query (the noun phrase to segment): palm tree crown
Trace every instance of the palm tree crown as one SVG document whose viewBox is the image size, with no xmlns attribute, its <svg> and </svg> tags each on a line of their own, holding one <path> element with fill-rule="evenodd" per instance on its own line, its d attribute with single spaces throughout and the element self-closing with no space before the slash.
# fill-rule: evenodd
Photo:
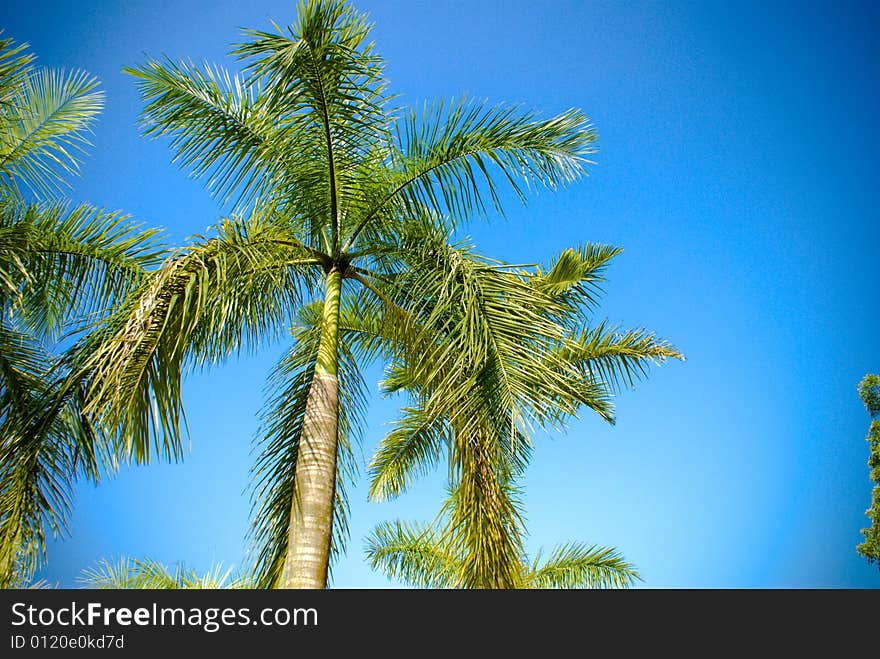
<svg viewBox="0 0 880 659">
<path fill-rule="evenodd" d="M 245 31 L 247 41 L 232 51 L 244 67 L 239 74 L 217 67 L 154 60 L 131 70 L 147 103 L 143 123 L 148 135 L 169 137 L 178 163 L 205 180 L 231 212 L 208 236 L 197 237 L 149 277 L 101 329 L 79 344 L 68 359 L 74 383 L 88 391 L 88 412 L 99 416 L 121 454 L 143 462 L 156 453 L 180 456 L 180 380 L 185 369 L 217 362 L 247 345 L 257 346 L 294 326 L 295 343 L 271 379 L 277 387 L 259 439 L 263 451 L 257 462 L 255 542 L 263 585 L 325 586 L 333 533 L 345 530 L 342 478 L 348 470 L 345 448 L 359 429 L 360 369 L 370 359 L 407 352 L 424 356 L 444 372 L 467 368 L 492 339 L 471 323 L 460 326 L 468 349 L 436 343 L 438 333 L 427 329 L 456 305 L 489 303 L 493 313 L 511 312 L 509 323 L 527 326 L 534 337 L 560 338 L 564 330 L 537 309 L 554 305 L 549 295 L 508 274 L 506 265 L 473 256 L 470 249 L 450 241 L 459 220 L 500 207 L 499 181 L 505 181 L 520 198 L 535 184 L 553 188 L 582 176 L 596 137 L 584 115 L 573 109 L 547 120 L 503 105 L 490 106 L 465 100 L 428 105 L 420 112 L 391 107 L 380 60 L 368 40 L 370 24 L 344 1 L 316 0 L 301 4 L 295 24 L 273 32 Z M 456 390 L 438 385 L 434 389 L 453 399 Z M 574 388 L 556 374 L 551 386 Z"/>
<path fill-rule="evenodd" d="M 486 295 L 492 280 L 474 267 L 472 287 L 478 281 L 482 300 L 450 306 L 441 317 L 426 317 L 422 325 L 435 333 L 434 345 L 442 347 L 441 357 L 424 360 L 403 351 L 384 382 L 389 391 L 405 390 L 413 402 L 380 444 L 371 463 L 371 498 L 382 500 L 400 495 L 416 477 L 447 457 L 450 494 L 434 525 L 416 528 L 399 522 L 377 528 L 370 542 L 369 556 L 374 566 L 411 583 L 473 588 L 517 588 L 546 583 L 531 574 L 556 574 L 558 579 L 544 585 L 627 585 L 635 573 L 615 551 L 569 545 L 559 549 L 550 562 L 560 569 L 528 567 L 523 543 L 525 530 L 517 482 L 530 458 L 535 427 L 559 428 L 583 406 L 613 422 L 612 397 L 616 389 L 633 384 L 651 364 L 682 356 L 673 346 L 642 329 L 622 331 L 593 319 L 607 264 L 621 250 L 598 244 L 563 251 L 550 268 L 508 269 L 503 274 L 534 296 L 511 306 L 511 282 L 494 295 Z M 469 351 L 469 334 L 475 331 L 490 338 L 481 352 L 471 354 L 468 369 L 456 364 L 444 371 L 443 351 Z M 583 567 L 578 577 L 560 565 Z M 466 297 L 468 288 L 459 286 L 457 294 Z"/>
</svg>

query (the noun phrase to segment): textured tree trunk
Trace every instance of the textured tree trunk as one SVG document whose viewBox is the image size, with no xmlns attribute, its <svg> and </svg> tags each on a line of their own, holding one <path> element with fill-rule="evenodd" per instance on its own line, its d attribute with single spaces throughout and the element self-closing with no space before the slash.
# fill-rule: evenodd
<svg viewBox="0 0 880 659">
<path fill-rule="evenodd" d="M 287 555 L 280 587 L 323 589 L 326 585 L 330 553 L 337 460 L 338 392 L 338 336 L 339 306 L 342 284 L 342 273 L 333 268 L 327 275 L 321 334 L 314 377 L 307 401 L 296 466 L 293 504 L 291 508 Z"/>
</svg>

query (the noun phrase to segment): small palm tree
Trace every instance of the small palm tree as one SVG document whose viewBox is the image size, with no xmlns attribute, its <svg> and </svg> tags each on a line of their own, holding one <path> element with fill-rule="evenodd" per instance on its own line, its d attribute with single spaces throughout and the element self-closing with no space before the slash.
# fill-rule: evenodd
<svg viewBox="0 0 880 659">
<path fill-rule="evenodd" d="M 71 352 L 69 388 L 84 387 L 90 400 L 87 409 L 115 434 L 114 444 L 138 462 L 157 452 L 180 456 L 181 376 L 188 368 L 220 362 L 246 345 L 257 346 L 293 327 L 294 344 L 271 378 L 274 389 L 260 435 L 261 454 L 256 468 L 255 545 L 262 586 L 324 588 L 330 559 L 345 533 L 344 477 L 349 465 L 344 451 L 360 428 L 361 368 L 374 358 L 393 359 L 382 341 L 355 340 L 341 319 L 356 319 L 357 328 L 373 327 L 379 337 L 394 336 L 392 351 L 406 351 L 449 369 L 466 368 L 492 337 L 471 333 L 467 352 L 434 345 L 423 321 L 440 318 L 463 300 L 479 306 L 471 276 L 478 273 L 494 301 L 492 313 L 514 312 L 509 321 L 531 337 L 559 336 L 563 329 L 533 310 L 547 304 L 547 295 L 506 274 L 504 264 L 469 258 L 468 250 L 452 244 L 450 236 L 463 219 L 499 206 L 498 180 L 506 181 L 520 198 L 532 186 L 558 187 L 583 175 L 596 137 L 583 114 L 572 110 L 546 120 L 504 105 L 490 106 L 465 100 L 439 103 L 411 112 L 391 107 L 381 60 L 368 40 L 371 25 L 347 3 L 336 0 L 302 2 L 294 25 L 274 32 L 246 31 L 247 40 L 233 52 L 246 67 L 236 74 L 219 67 L 156 61 L 131 69 L 147 102 L 143 120 L 148 135 L 169 137 L 177 160 L 197 176 L 206 177 L 211 191 L 230 207 L 228 218 L 163 264 L 112 319 Z M 562 388 L 570 387 L 557 375 L 544 374 Z M 470 298 L 436 286 L 444 281 Z"/>
<path fill-rule="evenodd" d="M 577 250 L 565 249 L 549 268 L 517 268 L 505 274 L 541 296 L 510 307 L 508 294 L 489 295 L 493 280 L 475 270 L 467 278 L 483 299 L 476 305 L 465 299 L 442 316 L 426 317 L 423 323 L 441 336 L 434 341 L 446 350 L 466 352 L 471 358 L 466 368 L 438 358 L 409 360 L 407 354 L 396 362 L 385 382 L 386 390 L 407 392 L 412 402 L 390 433 L 383 439 L 371 462 L 371 498 L 381 501 L 398 496 L 418 476 L 440 462 L 445 454 L 449 467 L 450 495 L 441 513 L 442 522 L 427 530 L 398 525 L 382 527 L 374 537 L 370 556 L 388 571 L 408 554 L 381 548 L 432 547 L 445 557 L 441 565 L 455 566 L 453 582 L 446 568 L 438 568 L 442 582 L 468 588 L 518 588 L 527 583 L 524 568 L 524 524 L 514 482 L 522 473 L 530 457 L 534 427 L 560 428 L 584 406 L 613 423 L 612 395 L 620 386 L 629 386 L 646 373 L 648 365 L 683 356 L 673 346 L 642 329 L 621 331 L 593 318 L 606 265 L 621 250 L 607 246 L 587 245 Z M 618 560 L 617 554 L 572 545 L 553 554 L 554 561 L 602 557 Z M 481 353 L 470 352 L 471 334 L 490 337 Z M 557 334 L 525 331 L 523 325 L 535 328 L 547 323 L 565 330 Z M 466 296 L 467 286 L 456 289 L 444 281 L 443 286 Z"/>
<path fill-rule="evenodd" d="M 223 569 L 220 564 L 213 565 L 206 573 L 201 574 L 181 563 L 169 567 L 153 559 L 137 559 L 122 557 L 114 561 L 102 558 L 94 567 L 83 570 L 80 581 L 86 588 L 101 589 L 246 589 L 255 587 L 253 579 L 245 575 L 233 573 L 232 568 Z"/>
<path fill-rule="evenodd" d="M 0 38 L 0 587 L 29 578 L 44 553 L 46 532 L 63 532 L 70 503 L 70 484 L 78 474 L 97 479 L 102 464 L 113 467 L 106 445 L 97 444 L 93 419 L 83 411 L 83 391 L 75 386 L 62 393 L 55 385 L 64 373 L 51 349 L 59 338 L 94 322 L 144 276 L 145 269 L 155 266 L 162 255 L 151 231 L 141 231 L 124 216 L 83 204 L 71 207 L 58 198 L 68 176 L 77 172 L 80 153 L 87 144 L 86 136 L 104 101 L 95 79 L 81 72 L 67 72 L 36 67 L 26 45 Z"/>
</svg>

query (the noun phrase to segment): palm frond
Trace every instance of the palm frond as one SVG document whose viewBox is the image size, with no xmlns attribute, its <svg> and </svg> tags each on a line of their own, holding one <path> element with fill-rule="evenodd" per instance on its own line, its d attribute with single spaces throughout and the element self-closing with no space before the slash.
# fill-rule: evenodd
<svg viewBox="0 0 880 659">
<path fill-rule="evenodd" d="M 0 302 L 6 301 L 19 320 L 32 330 L 45 336 L 78 319 L 94 320 L 94 316 L 103 314 L 142 281 L 148 271 L 160 263 L 166 252 L 157 239 L 161 231 L 144 228 L 120 213 L 109 212 L 83 204 L 70 208 L 64 204 L 15 204 L 7 200 L 0 203 Z"/>
<path fill-rule="evenodd" d="M 372 477 L 369 492 L 370 499 L 374 501 L 383 501 L 395 498 L 404 492 L 414 479 L 430 471 L 439 461 L 442 456 L 443 450 L 448 448 L 451 440 L 451 431 L 447 422 L 442 418 L 431 417 L 422 409 L 415 407 L 406 407 L 390 433 L 386 434 L 373 456 L 369 468 Z"/>
<path fill-rule="evenodd" d="M 206 573 L 201 574 L 181 563 L 169 567 L 154 559 L 148 558 L 142 559 L 122 557 L 115 560 L 102 558 L 94 566 L 83 570 L 78 580 L 88 589 L 150 589 L 157 590 L 180 589 L 229 589 L 252 588 L 253 584 L 247 576 L 234 573 L 232 567 L 224 569 L 221 564 L 214 564 Z"/>
<path fill-rule="evenodd" d="M 300 3 L 297 22 L 284 30 L 276 26 L 276 33 L 245 29 L 249 41 L 238 46 L 234 53 L 248 64 L 248 71 L 263 82 L 272 113 L 295 148 L 291 154 L 287 195 L 296 195 L 296 203 L 305 215 L 316 217 L 329 232 L 326 248 L 327 253 L 338 253 L 343 220 L 359 215 L 364 205 L 363 182 L 369 179 L 364 169 L 376 170 L 367 163 L 380 155 L 377 151 L 388 139 L 384 92 L 383 63 L 373 52 L 372 44 L 366 43 L 371 27 L 364 15 L 357 12 L 348 3 L 334 0 Z"/>
<path fill-rule="evenodd" d="M 149 460 L 154 442 L 155 451 L 176 459 L 180 455 L 181 379 L 187 368 L 212 364 L 239 350 L 278 336 L 289 321 L 310 278 L 315 259 L 281 227 L 266 222 L 258 213 L 248 218 L 227 220 L 218 226 L 215 238 L 201 239 L 163 264 L 103 323 L 69 351 L 71 379 L 88 381 L 89 405 L 87 411 L 99 417 L 106 428 L 115 432 L 119 454 L 143 462 Z"/>
<path fill-rule="evenodd" d="M 258 197 L 268 202 L 268 196 L 281 177 L 287 157 L 283 148 L 286 137 L 276 126 L 277 119 L 269 110 L 259 84 L 218 66 L 206 65 L 200 68 L 192 63 L 150 60 L 142 66 L 125 68 L 134 77 L 147 104 L 142 115 L 142 125 L 147 136 L 169 136 L 176 160 L 196 177 L 210 175 L 207 186 L 212 193 L 227 199 L 236 194 L 238 203 L 245 205 Z"/>
<path fill-rule="evenodd" d="M 20 65 L 13 64 L 14 84 L 3 89 L 4 97 L 0 110 L 0 122 L 3 126 L 0 136 L 0 186 L 20 196 L 23 188 L 35 194 L 50 195 L 57 192 L 64 183 L 65 176 L 78 172 L 80 154 L 89 143 L 86 136 L 103 105 L 103 93 L 97 90 L 97 80 L 83 72 L 28 68 L 25 74 L 21 75 Z M 16 76 L 14 69 L 20 70 Z"/>
<path fill-rule="evenodd" d="M 366 216 L 349 240 L 349 246 L 364 227 L 389 204 L 402 204 L 403 208 L 426 207 L 451 218 L 466 218 L 487 212 L 486 197 L 495 211 L 502 212 L 498 185 L 493 168 L 523 202 L 530 187 L 541 186 L 554 189 L 585 174 L 588 155 L 594 152 L 596 134 L 583 114 L 573 109 L 547 120 L 507 105 L 489 106 L 463 99 L 458 101 L 440 102 L 425 106 L 422 112 L 410 111 L 395 127 L 396 137 L 391 147 L 388 192 Z"/>
<path fill-rule="evenodd" d="M 28 43 L 16 44 L 12 38 L 0 38 L 0 112 L 7 108 L 15 91 L 25 79 L 35 58 L 28 50 Z M 0 130 L 6 131 L 5 123 L 0 120 Z"/>
<path fill-rule="evenodd" d="M 585 329 L 573 339 L 562 344 L 559 355 L 562 360 L 576 367 L 582 376 L 593 381 L 601 382 L 612 388 L 632 387 L 638 380 L 646 376 L 648 367 L 652 364 L 661 364 L 667 359 L 678 359 L 684 361 L 684 357 L 673 345 L 644 329 L 620 330 L 603 322 L 591 329 Z"/>
<path fill-rule="evenodd" d="M 381 571 L 391 579 L 395 579 L 413 587 L 432 588 L 452 588 L 457 586 L 461 577 L 461 567 L 458 560 L 444 545 L 440 536 L 430 526 L 424 527 L 396 521 L 382 524 L 376 527 L 367 539 L 366 557 L 372 569 Z"/>
<path fill-rule="evenodd" d="M 74 479 L 81 474 L 96 478 L 92 427 L 80 412 L 81 398 L 74 395 L 58 402 L 49 371 L 54 361 L 31 336 L 0 323 L 0 585 L 8 584 L 17 571 L 29 577 L 44 558 L 47 532 L 58 534 L 64 532 L 71 503 L 71 490 Z"/>
<path fill-rule="evenodd" d="M 583 317 L 598 306 L 598 298 L 602 291 L 601 286 L 605 279 L 604 272 L 610 260 L 621 253 L 622 249 L 608 245 L 588 243 L 577 248 L 569 248 L 561 252 L 549 269 L 539 268 L 525 275 L 531 285 L 550 296 L 557 305 L 563 306 L 563 316 L 555 316 L 559 322 L 571 322 Z"/>
<path fill-rule="evenodd" d="M 616 549 L 578 543 L 559 545 L 547 560 L 542 563 L 539 555 L 534 562 L 526 578 L 529 588 L 626 588 L 641 580 L 638 572 L 632 564 L 626 561 Z"/>
</svg>

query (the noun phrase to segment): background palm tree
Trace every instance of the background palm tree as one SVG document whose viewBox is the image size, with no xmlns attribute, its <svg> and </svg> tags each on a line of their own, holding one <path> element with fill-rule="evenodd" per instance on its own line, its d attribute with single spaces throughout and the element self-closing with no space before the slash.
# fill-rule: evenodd
<svg viewBox="0 0 880 659">
<path fill-rule="evenodd" d="M 371 26 L 345 2 L 317 0 L 301 3 L 296 23 L 272 33 L 246 30 L 248 41 L 233 51 L 246 67 L 240 75 L 218 67 L 154 61 L 131 70 L 147 102 L 143 120 L 148 135 L 169 135 L 176 157 L 232 209 L 209 237 L 199 237 L 163 264 L 107 323 L 70 353 L 70 387 L 84 387 L 90 400 L 87 408 L 115 433 L 114 446 L 140 462 L 155 452 L 180 456 L 181 376 L 186 369 L 218 362 L 247 345 L 257 346 L 294 326 L 294 345 L 271 377 L 275 388 L 259 440 L 263 450 L 256 467 L 255 539 L 261 585 L 324 588 L 331 554 L 344 534 L 345 449 L 360 429 L 361 367 L 389 350 L 431 357 L 444 369 L 466 368 L 472 356 L 484 350 L 487 336 L 469 335 L 470 349 L 463 352 L 432 345 L 436 332 L 423 330 L 425 317 L 438 319 L 467 297 L 436 289 L 444 279 L 466 289 L 471 304 L 479 304 L 466 279 L 477 270 L 505 299 L 503 308 L 520 312 L 509 324 L 540 321 L 530 334 L 557 338 L 561 328 L 533 310 L 549 303 L 546 294 L 504 274 L 504 264 L 467 260 L 467 251 L 449 242 L 458 220 L 500 206 L 496 178 L 506 181 L 520 198 L 530 186 L 556 187 L 582 175 L 596 137 L 583 114 L 572 110 L 546 120 L 508 107 L 461 101 L 437 103 L 415 113 L 389 107 L 381 61 L 367 40 Z M 342 317 L 357 318 L 357 327 L 372 326 L 393 343 L 359 341 L 348 344 Z M 305 313 L 313 322 L 309 331 L 298 326 Z M 574 388 L 556 376 L 557 386 Z"/>
<path fill-rule="evenodd" d="M 112 454 L 98 441 L 92 418 L 82 410 L 83 390 L 72 386 L 63 393 L 54 385 L 63 374 L 52 351 L 59 339 L 96 321 L 102 313 L 142 278 L 145 269 L 159 263 L 161 252 L 154 240 L 156 232 L 140 230 L 124 216 L 83 204 L 70 206 L 57 199 L 68 175 L 77 173 L 79 156 L 87 144 L 86 136 L 104 101 L 95 79 L 81 72 L 68 72 L 35 67 L 25 44 L 17 45 L 9 38 L 0 39 L 0 587 L 29 578 L 45 551 L 46 532 L 63 532 L 70 503 L 70 484 L 77 474 L 97 479 L 102 465 L 113 467 Z"/>
<path fill-rule="evenodd" d="M 470 286 L 482 295 L 478 304 L 467 298 L 467 286 L 454 287 L 444 279 L 441 287 L 462 296 L 461 304 L 444 305 L 443 317 L 427 317 L 423 323 L 441 335 L 435 342 L 445 350 L 464 351 L 471 356 L 466 369 L 459 364 L 445 372 L 443 358 L 409 361 L 407 352 L 396 362 L 385 382 L 386 390 L 408 392 L 413 403 L 378 447 L 371 464 L 371 498 L 381 501 L 399 495 L 415 477 L 433 467 L 446 454 L 449 467 L 450 495 L 434 528 L 418 529 L 397 523 L 378 528 L 371 542 L 370 556 L 374 564 L 413 583 L 413 574 L 425 572 L 427 564 L 418 562 L 405 568 L 406 560 L 421 560 L 419 547 L 438 556 L 437 577 L 446 585 L 475 588 L 518 588 L 528 583 L 523 542 L 525 530 L 515 482 L 530 458 L 533 428 L 559 428 L 584 405 L 613 423 L 612 392 L 646 374 L 648 364 L 682 356 L 673 346 L 642 329 L 620 331 L 592 319 L 607 264 L 621 250 L 604 245 L 587 245 L 578 250 L 566 249 L 549 268 L 508 269 L 503 276 L 519 281 L 524 288 L 541 293 L 530 301 L 531 316 L 523 315 L 527 305 L 509 307 L 508 287 L 493 287 L 491 278 L 475 269 L 468 276 Z M 613 567 L 621 565 L 617 552 L 573 545 L 555 551 L 553 561 L 581 565 L 586 571 L 572 583 L 584 584 L 587 577 L 599 579 L 599 564 L 589 560 L 609 558 Z M 473 353 L 472 333 L 488 337 L 484 351 Z M 538 328 L 547 323 L 558 329 L 556 334 L 529 331 L 522 326 Z M 558 575 L 576 574 L 559 569 Z"/>
<path fill-rule="evenodd" d="M 80 581 L 86 588 L 97 589 L 246 589 L 255 587 L 255 582 L 249 576 L 233 572 L 232 568 L 224 568 L 219 564 L 213 565 L 203 575 L 181 563 L 169 567 L 156 560 L 121 557 L 116 560 L 102 559 L 93 567 L 83 570 Z"/>
</svg>

